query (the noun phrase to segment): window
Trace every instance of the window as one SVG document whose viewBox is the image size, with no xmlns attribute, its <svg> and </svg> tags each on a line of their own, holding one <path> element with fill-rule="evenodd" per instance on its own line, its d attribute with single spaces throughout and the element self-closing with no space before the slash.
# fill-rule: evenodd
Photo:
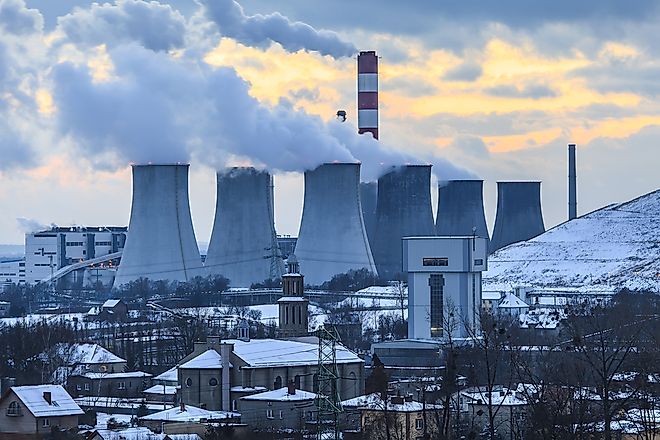
<svg viewBox="0 0 660 440">
<path fill-rule="evenodd" d="M 49 418 L 46 418 L 42 419 L 42 426 L 44 427 L 48 427 L 50 426 L 50 422 Z"/>
<path fill-rule="evenodd" d="M 187 387 L 191 387 L 193 383 L 192 378 L 187 378 L 185 382 L 186 386 Z"/>
<path fill-rule="evenodd" d="M 7 415 L 10 416 L 19 416 L 22 414 L 20 404 L 16 401 L 12 401 L 9 405 L 7 409 Z"/>
<path fill-rule="evenodd" d="M 81 391 L 82 389 L 82 388 L 80 384 L 76 384 L 76 389 L 77 391 Z"/>
<path fill-rule="evenodd" d="M 124 390 L 126 389 L 126 385 L 125 382 L 118 382 L 118 389 L 120 390 Z"/>
<path fill-rule="evenodd" d="M 301 389 L 301 379 L 300 375 L 295 375 L 294 381 L 294 385 L 296 389 Z"/>
<path fill-rule="evenodd" d="M 448 258 L 444 257 L 442 258 L 423 258 L 423 266 L 440 267 L 444 267 L 448 266 Z"/>
<path fill-rule="evenodd" d="M 218 384 L 218 380 L 215 378 L 211 378 L 209 381 L 209 386 L 214 387 L 216 387 Z"/>
<path fill-rule="evenodd" d="M 90 391 L 90 385 L 89 383 L 85 383 L 84 386 L 84 390 L 86 391 Z"/>
<path fill-rule="evenodd" d="M 278 389 L 282 388 L 282 378 L 279 376 L 277 376 L 274 382 L 274 389 Z"/>
<path fill-rule="evenodd" d="M 418 430 L 422 430 L 423 428 L 423 419 L 416 419 L 415 424 L 416 429 Z"/>
<path fill-rule="evenodd" d="M 279 410 L 279 419 L 282 420 L 283 418 L 283 411 L 281 410 Z"/>
<path fill-rule="evenodd" d="M 273 410 L 271 409 L 267 409 L 266 412 L 266 416 L 268 419 L 272 419 L 274 418 L 273 414 Z"/>
<path fill-rule="evenodd" d="M 443 322 L 444 284 L 444 277 L 440 274 L 431 274 L 429 278 L 431 310 L 430 311 L 431 337 L 442 337 L 443 333 Z"/>
<path fill-rule="evenodd" d="M 238 409 L 237 400 L 233 399 L 235 400 L 232 400 L 232 411 L 237 411 Z"/>
<path fill-rule="evenodd" d="M 477 266 L 483 265 L 484 263 L 483 264 L 483 259 L 475 259 L 474 261 L 474 265 Z"/>
</svg>

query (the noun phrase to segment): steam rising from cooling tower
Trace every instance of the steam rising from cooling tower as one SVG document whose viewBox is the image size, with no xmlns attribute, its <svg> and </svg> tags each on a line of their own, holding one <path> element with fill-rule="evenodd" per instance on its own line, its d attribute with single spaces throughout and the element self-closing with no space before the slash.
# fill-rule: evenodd
<svg viewBox="0 0 660 440">
<path fill-rule="evenodd" d="M 249 287 L 253 284 L 280 277 L 283 272 L 283 265 L 277 242 L 274 224 L 273 191 L 272 180 L 270 173 L 252 168 L 237 168 L 217 174 L 217 198 L 215 219 L 205 265 L 208 273 L 222 275 L 229 279 L 233 287 Z"/>
<path fill-rule="evenodd" d="M 484 212 L 483 197 L 483 180 L 453 180 L 446 182 L 440 182 L 438 186 L 438 205 L 436 219 L 436 233 L 440 236 L 470 236 L 474 234 L 479 237 L 489 238 Z"/>
<path fill-rule="evenodd" d="M 333 163 L 324 164 L 313 170 L 305 172 L 305 187 L 303 213 L 295 252 L 300 264 L 300 269 L 310 283 L 317 285 L 331 279 L 333 275 L 363 268 L 376 273 L 376 268 L 371 252 L 363 221 L 359 195 L 360 163 Z"/>
<path fill-rule="evenodd" d="M 541 182 L 498 182 L 498 194 L 496 218 L 489 249 L 490 253 L 510 244 L 530 239 L 539 235 L 545 231 L 541 206 Z"/>
<path fill-rule="evenodd" d="M 201 274 L 202 265 L 190 213 L 188 189 L 188 164 L 184 165 L 134 165 L 132 169 L 133 175 L 133 193 L 128 235 L 121 260 L 114 283 L 115 288 L 140 278 L 154 280 L 187 281 Z"/>
<path fill-rule="evenodd" d="M 431 165 L 407 165 L 398 168 L 382 176 L 378 180 L 376 227 L 374 237 L 374 257 L 380 276 L 389 280 L 398 277 L 402 269 L 402 236 L 435 236 L 435 229 L 431 204 L 430 187 Z"/>
</svg>

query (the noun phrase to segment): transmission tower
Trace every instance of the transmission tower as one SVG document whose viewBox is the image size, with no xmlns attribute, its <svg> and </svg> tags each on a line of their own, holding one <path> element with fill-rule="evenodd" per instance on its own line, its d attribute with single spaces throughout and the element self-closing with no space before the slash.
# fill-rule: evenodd
<svg viewBox="0 0 660 440">
<path fill-rule="evenodd" d="M 342 408 L 338 390 L 338 372 L 336 358 L 336 345 L 340 339 L 337 331 L 335 327 L 331 325 L 326 325 L 315 332 L 319 341 L 317 378 L 318 382 L 318 391 L 316 399 L 317 417 L 317 440 L 336 440 L 340 439 L 338 425 L 338 415 L 342 412 Z"/>
</svg>

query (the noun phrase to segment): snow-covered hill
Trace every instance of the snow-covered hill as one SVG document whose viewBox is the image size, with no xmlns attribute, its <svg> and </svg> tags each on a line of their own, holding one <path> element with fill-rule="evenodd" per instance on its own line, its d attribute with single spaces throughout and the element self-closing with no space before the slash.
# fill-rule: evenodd
<svg viewBox="0 0 660 440">
<path fill-rule="evenodd" d="M 608 206 L 558 226 L 533 239 L 508 246 L 499 250 L 489 257 L 489 269 L 484 275 L 484 290 L 507 290 L 517 286 L 529 286 L 533 288 L 568 288 L 595 292 L 600 289 L 604 291 L 617 290 L 624 287 L 637 290 L 648 290 L 660 293 L 660 189 L 627 202 Z"/>
</svg>

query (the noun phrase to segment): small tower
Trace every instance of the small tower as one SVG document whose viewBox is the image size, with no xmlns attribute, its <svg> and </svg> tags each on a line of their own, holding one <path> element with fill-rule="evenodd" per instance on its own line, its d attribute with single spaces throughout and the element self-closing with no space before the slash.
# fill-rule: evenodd
<svg viewBox="0 0 660 440">
<path fill-rule="evenodd" d="M 250 340 L 250 326 L 247 320 L 243 319 L 238 323 L 237 327 L 238 339 L 245 342 L 249 342 Z"/>
<path fill-rule="evenodd" d="M 279 312 L 279 336 L 283 338 L 299 337 L 308 335 L 308 301 L 304 296 L 304 277 L 299 272 L 299 264 L 295 254 L 290 254 L 287 260 L 287 273 L 282 276 L 282 282 L 283 296 L 278 300 Z"/>
</svg>

